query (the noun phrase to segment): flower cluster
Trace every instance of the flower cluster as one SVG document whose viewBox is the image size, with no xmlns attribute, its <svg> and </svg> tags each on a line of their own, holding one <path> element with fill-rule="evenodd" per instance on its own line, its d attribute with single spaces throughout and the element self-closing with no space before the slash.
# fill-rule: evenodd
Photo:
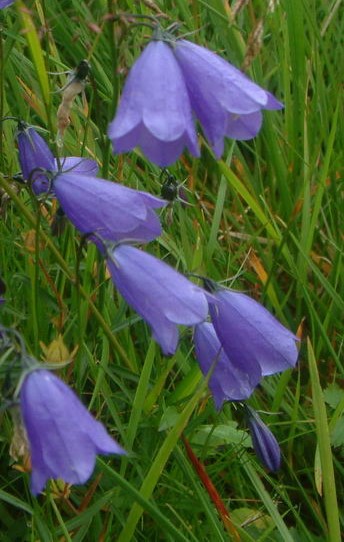
<svg viewBox="0 0 344 542">
<path fill-rule="evenodd" d="M 201 125 L 205 136 L 218 159 L 224 152 L 224 137 L 240 140 L 247 140 L 256 136 L 262 125 L 262 109 L 272 110 L 283 108 L 282 104 L 271 94 L 252 81 L 239 70 L 217 55 L 205 48 L 183 39 L 177 39 L 171 34 L 158 28 L 150 42 L 132 67 L 126 82 L 116 116 L 109 127 L 108 133 L 116 153 L 127 152 L 138 146 L 150 160 L 160 166 L 166 166 L 176 161 L 186 147 L 197 158 L 200 154 L 194 120 L 195 116 Z"/>
<path fill-rule="evenodd" d="M 161 224 L 156 211 L 168 204 L 179 191 L 174 181 L 166 186 L 166 200 L 98 177 L 98 166 L 94 160 L 77 157 L 55 158 L 47 143 L 32 126 L 19 121 L 17 137 L 20 165 L 24 181 L 38 198 L 56 198 L 63 213 L 84 237 L 95 244 L 105 258 L 113 283 L 123 298 L 151 328 L 153 337 L 157 341 L 165 355 L 173 355 L 179 346 L 179 325 L 192 327 L 196 354 L 201 370 L 207 378 L 218 410 L 225 401 L 246 401 L 264 377 L 295 366 L 297 359 L 296 337 L 276 320 L 263 306 L 244 294 L 219 287 L 210 280 L 204 278 L 204 288 L 197 285 L 166 263 L 132 244 L 149 242 L 161 235 Z M 237 69 L 211 51 L 183 39 L 176 39 L 171 33 L 157 29 L 151 41 L 134 64 L 126 82 L 116 116 L 108 130 L 116 153 L 129 151 L 138 145 L 149 159 L 160 166 L 165 166 L 175 161 L 186 147 L 196 158 L 200 153 L 195 121 L 199 121 L 205 136 L 217 157 L 223 154 L 225 137 L 241 140 L 251 139 L 259 132 L 262 122 L 262 110 L 280 109 L 282 104 Z M 30 451 L 32 468 L 31 491 L 35 496 L 43 490 L 48 479 L 58 477 L 71 484 L 83 484 L 94 471 L 96 454 L 125 454 L 124 450 L 91 415 L 73 392 L 58 378 L 23 354 L 23 371 L 19 388 L 20 411 Z M 263 463 L 272 471 L 278 469 L 280 458 L 278 444 L 256 412 L 248 408 L 248 420 L 254 446 Z M 0 2 L 0 9 L 12 2 Z"/>
<path fill-rule="evenodd" d="M 161 226 L 154 209 L 164 206 L 167 202 L 147 193 L 135 190 L 95 177 L 96 170 L 93 162 L 75 158 L 63 159 L 63 169 L 57 167 L 54 157 L 44 141 L 33 128 L 26 128 L 19 132 L 19 153 L 23 176 L 36 186 L 35 193 L 50 192 L 57 198 L 65 214 L 80 232 L 88 235 L 105 256 L 114 284 L 125 300 L 152 327 L 153 337 L 160 345 L 165 355 L 173 355 L 177 349 L 179 337 L 178 325 L 193 326 L 196 357 L 205 376 L 209 376 L 209 387 L 213 395 L 216 408 L 220 409 L 225 401 L 243 401 L 249 398 L 264 376 L 273 374 L 295 366 L 298 355 L 296 344 L 297 338 L 283 326 L 261 305 L 243 293 L 221 288 L 209 279 L 204 280 L 205 290 L 199 287 L 165 263 L 146 252 L 132 246 L 131 242 L 147 242 L 156 238 L 161 233 Z M 251 416 L 249 421 L 253 435 L 258 435 L 259 424 L 253 422 L 255 418 Z M 255 448 L 260 441 L 254 436 Z M 57 474 L 51 469 L 50 475 Z M 209 314 L 211 322 L 206 321 Z M 65 479 L 72 479 L 64 474 Z"/>
</svg>

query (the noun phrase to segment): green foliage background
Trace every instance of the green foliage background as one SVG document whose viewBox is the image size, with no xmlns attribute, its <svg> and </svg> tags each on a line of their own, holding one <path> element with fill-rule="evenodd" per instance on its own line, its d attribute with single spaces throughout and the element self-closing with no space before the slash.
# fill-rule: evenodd
<svg viewBox="0 0 344 542">
<path fill-rule="evenodd" d="M 342 76 L 344 21 L 340 0 L 259 0 L 232 4 L 224 0 L 88 1 L 72 0 L 20 1 L 0 12 L 0 116 L 13 115 L 41 128 L 56 153 L 56 113 L 66 77 L 48 74 L 73 68 L 85 57 L 92 63 L 92 78 L 86 89 L 87 106 L 77 97 L 65 139 L 64 154 L 96 158 L 103 176 L 159 195 L 160 171 L 138 152 L 113 157 L 106 133 L 128 70 L 150 37 L 150 31 L 122 15 L 131 13 L 160 16 L 163 24 L 182 21 L 181 33 L 217 52 L 239 67 L 245 65 L 250 76 L 284 102 L 284 112 L 265 112 L 263 129 L 256 139 L 243 143 L 227 142 L 224 160 L 217 162 L 203 139 L 201 160 L 186 155 L 169 170 L 188 187 L 191 206 L 174 205 L 172 223 L 168 212 L 162 212 L 163 236 L 146 248 L 182 271 L 193 271 L 230 284 L 262 301 L 288 328 L 303 334 L 299 363 L 296 370 L 266 379 L 250 401 L 255 408 L 273 413 L 263 416 L 282 446 L 283 466 L 279 473 L 270 477 L 256 461 L 233 406 L 228 405 L 217 414 L 203 382 L 191 349 L 190 330 L 184 330 L 180 347 L 174 358 L 165 359 L 151 338 L 150 331 L 117 294 L 93 245 L 79 251 L 79 234 L 69 225 L 61 237 L 51 238 L 50 223 L 54 210 L 39 205 L 11 179 L 19 168 L 14 139 L 14 122 L 0 124 L 1 245 L 1 274 L 7 285 L 6 305 L 1 314 L 3 324 L 15 326 L 24 336 L 29 350 L 40 359 L 45 359 L 41 344 L 48 345 L 61 334 L 70 353 L 77 347 L 72 364 L 59 373 L 129 452 L 129 457 L 98 459 L 96 473 L 86 487 L 65 488 L 61 483 L 50 483 L 44 496 L 33 499 L 28 490 L 28 475 L 14 468 L 8 452 L 12 429 L 8 414 L 1 413 L 0 506 L 1 541 L 157 540 L 339 542 L 343 519 L 343 445 L 344 441 L 343 342 L 343 128 Z M 231 525 L 226 527 L 184 450 L 182 432 L 203 464 L 229 513 Z"/>
</svg>

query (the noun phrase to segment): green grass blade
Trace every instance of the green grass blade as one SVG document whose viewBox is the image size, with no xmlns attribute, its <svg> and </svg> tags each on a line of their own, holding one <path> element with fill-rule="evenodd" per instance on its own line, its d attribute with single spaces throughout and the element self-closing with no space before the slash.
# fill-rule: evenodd
<svg viewBox="0 0 344 542">
<path fill-rule="evenodd" d="M 336 489 L 336 483 L 334 471 L 330 438 L 326 409 L 315 358 L 312 346 L 309 338 L 307 341 L 308 358 L 312 387 L 312 391 L 313 407 L 319 451 L 322 474 L 324 499 L 327 519 L 328 531 L 328 540 L 331 542 L 340 542 L 341 538 L 338 503 Z"/>
</svg>

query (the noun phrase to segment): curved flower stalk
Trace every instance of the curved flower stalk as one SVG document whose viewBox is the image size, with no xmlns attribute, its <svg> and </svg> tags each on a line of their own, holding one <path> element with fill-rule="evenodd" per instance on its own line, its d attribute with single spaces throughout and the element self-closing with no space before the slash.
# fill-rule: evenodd
<svg viewBox="0 0 344 542">
<path fill-rule="evenodd" d="M 49 147 L 46 142 L 38 133 L 34 128 L 21 121 L 18 125 L 17 139 L 19 155 L 19 162 L 24 180 L 29 182 L 32 189 L 35 195 L 48 192 L 51 188 L 51 182 L 46 173 L 39 170 L 56 173 L 61 169 L 64 171 L 70 171 L 86 175 L 96 175 L 98 172 L 98 165 L 94 160 L 77 157 L 72 157 L 62 158 L 58 161 L 53 155 Z"/>
<path fill-rule="evenodd" d="M 193 156 L 199 157 L 199 152 L 193 115 L 199 120 L 205 135 L 218 158 L 224 153 L 224 137 L 240 140 L 247 140 L 256 136 L 262 125 L 262 110 L 282 109 L 283 105 L 270 93 L 249 79 L 246 75 L 222 58 L 205 48 L 183 39 L 179 40 L 170 32 L 157 28 L 151 41 L 134 64 L 126 81 L 116 116 L 109 127 L 108 134 L 113 143 L 114 153 L 128 152 L 138 145 L 150 160 L 160 166 L 166 166 L 176 161 L 186 146 Z"/>
<path fill-rule="evenodd" d="M 169 45 L 162 41 L 152 41 L 146 47 L 131 69 L 124 88 L 119 106 L 115 118 L 109 126 L 108 134 L 113 143 L 114 152 L 119 153 L 130 151 L 137 146 L 141 147 L 144 154 L 153 162 L 162 167 L 169 165 L 176 161 L 186 146 L 194 156 L 199 156 L 199 151 L 194 123 L 188 93 L 181 70 Z"/>
<path fill-rule="evenodd" d="M 298 356 L 298 350 L 296 344 L 298 338 L 281 324 L 272 314 L 259 303 L 243 293 L 222 288 L 211 281 L 206 280 L 206 287 L 212 292 L 209 301 L 209 311 L 214 328 L 226 354 L 233 365 L 242 371 L 247 372 L 252 380 L 259 382 L 262 377 L 280 372 L 295 366 Z"/>
<path fill-rule="evenodd" d="M 103 425 L 94 418 L 79 400 L 74 392 L 57 377 L 47 370 L 38 369 L 29 373 L 25 378 L 20 391 L 20 403 L 21 413 L 28 439 L 31 456 L 32 473 L 31 478 L 31 491 L 35 496 L 42 491 L 49 478 L 60 478 L 70 484 L 83 484 L 88 480 L 94 469 L 97 454 L 115 454 L 122 455 L 126 453 L 122 447 L 107 433 Z"/>
<path fill-rule="evenodd" d="M 192 108 L 202 127 L 205 135 L 218 158 L 223 154 L 224 146 L 224 137 L 228 137 L 238 140 L 247 140 L 256 136 L 262 126 L 262 109 L 272 110 L 284 108 L 282 104 L 270 93 L 262 88 L 252 81 L 244 74 L 225 60 L 211 51 L 194 43 L 183 39 L 175 41 L 174 53 L 183 73 L 188 90 Z"/>
<path fill-rule="evenodd" d="M 154 338 L 160 345 L 165 355 L 174 354 L 178 344 L 179 334 L 177 325 L 182 324 L 188 326 L 194 325 L 206 319 L 208 312 L 208 304 L 204 291 L 168 265 L 149 254 L 132 246 L 123 244 L 114 248 L 109 254 L 107 262 L 114 284 L 128 304 L 151 326 Z"/>
<path fill-rule="evenodd" d="M 216 407 L 219 411 L 225 401 L 239 401 L 247 399 L 252 393 L 259 382 L 255 374 L 234 365 L 225 353 L 212 324 L 208 322 L 204 322 L 195 326 L 194 337 L 195 351 L 201 370 L 205 377 L 210 373 L 208 385 L 213 396 Z"/>
<path fill-rule="evenodd" d="M 250 407 L 246 406 L 247 417 L 253 445 L 255 451 L 262 464 L 270 471 L 273 472 L 277 471 L 280 467 L 281 461 L 281 454 L 279 445 L 274 435 L 261 419 L 256 411 Z"/>
<path fill-rule="evenodd" d="M 115 242 L 125 239 L 136 240 L 142 242 L 147 242 L 156 238 L 161 234 L 161 225 L 159 219 L 154 210 L 165 206 L 166 202 L 145 192 L 132 189 L 116 183 L 97 178 L 91 175 L 62 172 L 56 176 L 53 182 L 53 190 L 67 217 L 79 231 L 85 234 L 95 234 L 107 240 Z"/>
</svg>

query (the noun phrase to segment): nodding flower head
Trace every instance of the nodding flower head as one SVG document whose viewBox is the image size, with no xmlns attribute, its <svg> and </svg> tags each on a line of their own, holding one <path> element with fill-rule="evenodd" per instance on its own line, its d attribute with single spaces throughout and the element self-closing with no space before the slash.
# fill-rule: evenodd
<svg viewBox="0 0 344 542">
<path fill-rule="evenodd" d="M 176 161 L 186 147 L 195 156 L 199 156 L 198 142 L 188 93 L 183 75 L 171 47 L 163 41 L 151 41 L 146 47 L 131 69 L 125 85 L 116 115 L 109 127 L 108 134 L 113 143 L 114 152 L 118 153 L 127 152 L 138 146 L 151 161 L 162 167 L 169 165 Z"/>
<path fill-rule="evenodd" d="M 53 478 L 60 478 L 69 484 L 83 484 L 89 479 L 94 469 L 97 454 L 125 454 L 123 448 L 108 434 L 103 425 L 94 418 L 80 401 L 74 392 L 61 380 L 49 371 L 41 369 L 28 372 L 20 391 L 20 402 L 21 414 L 27 435 L 30 450 L 32 470 L 31 481 L 31 491 L 35 496 L 42 491 L 48 479 Z"/>
<path fill-rule="evenodd" d="M 249 374 L 251 380 L 258 383 L 263 376 L 274 374 L 285 370 L 294 367 L 298 359 L 297 337 L 280 323 L 272 314 L 259 303 L 243 293 L 223 288 L 208 280 L 205 287 L 212 292 L 209 298 L 209 310 L 212 322 L 225 353 L 233 364 L 240 370 Z"/>
<path fill-rule="evenodd" d="M 68 218 L 81 233 L 90 235 L 92 240 L 92 233 L 106 240 L 116 242 L 128 239 L 143 242 L 151 241 L 161 234 L 161 227 L 159 219 L 154 209 L 166 206 L 166 202 L 145 192 L 129 188 L 117 183 L 97 178 L 93 176 L 72 171 L 59 173 L 54 180 L 53 185 L 54 192 Z"/>
<path fill-rule="evenodd" d="M 218 158 L 223 154 L 225 137 L 240 140 L 247 140 L 255 137 L 261 128 L 262 120 L 262 109 L 272 110 L 284 108 L 282 104 L 271 94 L 252 81 L 244 74 L 224 59 L 211 51 L 187 40 L 182 39 L 175 42 L 174 53 L 183 74 L 189 94 L 192 109 L 200 123 L 206 137 Z"/>
<path fill-rule="evenodd" d="M 111 251 L 107 260 L 108 267 L 115 285 L 125 300 L 152 328 L 154 338 L 160 345 L 165 355 L 172 355 L 177 348 L 179 336 L 177 324 L 192 326 L 206 319 L 208 311 L 208 304 L 204 291 L 164 262 L 147 253 L 132 246 L 123 244 L 116 247 Z"/>
</svg>

